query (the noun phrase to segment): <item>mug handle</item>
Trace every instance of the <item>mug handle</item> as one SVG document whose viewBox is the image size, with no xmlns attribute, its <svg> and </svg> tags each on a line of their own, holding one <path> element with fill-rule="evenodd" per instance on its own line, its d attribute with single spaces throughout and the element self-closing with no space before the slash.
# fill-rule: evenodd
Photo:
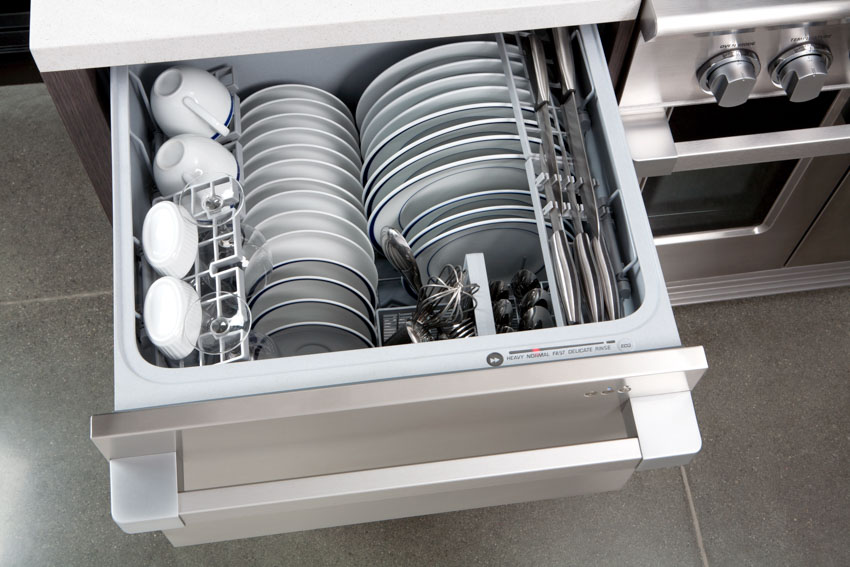
<svg viewBox="0 0 850 567">
<path fill-rule="evenodd" d="M 209 125 L 222 136 L 225 136 L 229 134 L 230 130 L 205 109 L 194 99 L 188 96 L 183 98 L 183 104 Z"/>
</svg>

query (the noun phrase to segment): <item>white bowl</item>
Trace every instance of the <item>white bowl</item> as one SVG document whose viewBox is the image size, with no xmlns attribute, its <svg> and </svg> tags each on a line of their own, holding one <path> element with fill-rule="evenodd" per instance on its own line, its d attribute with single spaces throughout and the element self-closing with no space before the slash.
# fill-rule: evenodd
<svg viewBox="0 0 850 567">
<path fill-rule="evenodd" d="M 239 170 L 235 157 L 225 148 L 211 139 L 191 134 L 182 134 L 174 137 L 165 142 L 158 150 L 154 159 L 154 179 L 162 196 L 170 196 L 180 191 L 189 183 L 198 183 L 218 175 L 225 174 L 238 179 Z"/>
<path fill-rule="evenodd" d="M 233 100 L 227 88 L 211 74 L 203 70 L 188 66 L 175 66 L 161 73 L 155 81 L 151 93 L 151 105 L 155 120 L 166 135 L 170 137 L 181 134 L 194 134 L 214 139 L 229 134 L 229 125 L 233 115 Z"/>
<path fill-rule="evenodd" d="M 142 232 L 142 244 L 146 259 L 160 275 L 179 277 L 184 277 L 193 265 L 198 252 L 198 233 L 197 228 L 184 208 L 170 201 L 162 201 L 152 206 L 145 217 Z"/>
<path fill-rule="evenodd" d="M 143 318 L 146 332 L 151 341 L 166 356 L 175 360 L 181 360 L 193 352 L 200 331 L 202 315 L 198 294 L 189 284 L 171 276 L 166 276 L 155 281 L 149 289 L 145 297 Z"/>
</svg>

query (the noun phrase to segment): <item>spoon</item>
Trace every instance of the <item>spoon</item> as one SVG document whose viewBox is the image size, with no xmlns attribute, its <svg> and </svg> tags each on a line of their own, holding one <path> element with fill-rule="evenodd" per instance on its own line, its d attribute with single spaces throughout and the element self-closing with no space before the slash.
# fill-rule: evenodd
<svg viewBox="0 0 850 567">
<path fill-rule="evenodd" d="M 391 227 L 384 227 L 381 232 L 381 246 L 387 258 L 394 268 L 401 273 L 410 286 L 413 291 L 418 295 L 422 286 L 421 278 L 418 266 L 412 251 L 408 243 L 400 232 Z"/>
<path fill-rule="evenodd" d="M 496 326 L 509 326 L 513 315 L 513 308 L 511 302 L 507 299 L 500 299 L 492 304 L 494 320 Z"/>
<path fill-rule="evenodd" d="M 532 288 L 522 298 L 519 303 L 519 311 L 523 313 L 536 306 L 541 306 L 551 311 L 551 298 L 549 292 L 548 292 L 541 288 Z"/>
<path fill-rule="evenodd" d="M 520 331 L 548 328 L 553 326 L 552 315 L 545 307 L 537 306 L 524 312 L 520 320 L 519 327 Z"/>
</svg>

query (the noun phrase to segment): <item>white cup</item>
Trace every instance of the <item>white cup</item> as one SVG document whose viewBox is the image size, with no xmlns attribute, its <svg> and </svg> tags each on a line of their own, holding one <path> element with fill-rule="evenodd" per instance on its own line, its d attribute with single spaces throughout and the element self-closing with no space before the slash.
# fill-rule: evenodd
<svg viewBox="0 0 850 567">
<path fill-rule="evenodd" d="M 180 278 L 186 275 L 194 264 L 198 251 L 198 229 L 184 208 L 170 201 L 160 201 L 149 210 L 145 217 L 142 232 L 142 246 L 149 263 L 160 275 L 171 276 Z"/>
<path fill-rule="evenodd" d="M 147 334 L 153 344 L 158 347 L 163 354 L 174 360 L 182 360 L 195 350 L 197 339 L 200 335 L 202 312 L 198 294 L 191 285 L 174 277 L 166 276 L 155 281 L 150 287 L 145 298 L 143 310 L 143 317 Z"/>
<path fill-rule="evenodd" d="M 168 197 L 182 190 L 187 184 L 204 182 L 216 175 L 226 174 L 235 179 L 239 176 L 238 165 L 234 156 L 220 144 L 208 138 L 189 134 L 182 134 L 169 139 L 159 148 L 154 159 L 154 178 L 161 195 Z"/>
<path fill-rule="evenodd" d="M 229 134 L 229 124 L 233 115 L 233 100 L 227 88 L 211 74 L 203 70 L 187 66 L 177 66 L 168 69 L 160 74 L 155 81 L 151 93 L 151 105 L 155 120 L 168 137 L 180 134 L 194 134 L 214 139 Z"/>
</svg>

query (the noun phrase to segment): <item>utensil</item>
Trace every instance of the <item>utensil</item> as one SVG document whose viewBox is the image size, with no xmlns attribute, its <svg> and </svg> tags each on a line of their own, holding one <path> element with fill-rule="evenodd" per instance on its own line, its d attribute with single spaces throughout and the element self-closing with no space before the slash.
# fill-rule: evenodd
<svg viewBox="0 0 850 567">
<path fill-rule="evenodd" d="M 382 346 L 392 346 L 404 344 L 413 344 L 432 341 L 433 338 L 426 328 L 420 323 L 414 320 L 408 320 L 386 341 L 382 343 Z"/>
<path fill-rule="evenodd" d="M 551 312 L 552 308 L 551 299 L 549 292 L 540 287 L 528 290 L 519 302 L 519 312 L 524 313 L 535 306 L 542 306 Z"/>
<path fill-rule="evenodd" d="M 542 287 L 535 273 L 527 269 L 522 269 L 515 273 L 511 281 L 510 287 L 514 297 L 518 300 L 524 297 L 527 292 L 533 289 Z"/>
<path fill-rule="evenodd" d="M 509 299 L 501 299 L 496 301 L 492 304 L 494 321 L 496 326 L 509 326 L 512 320 L 513 312 L 513 306 Z"/>
<path fill-rule="evenodd" d="M 391 227 L 383 227 L 381 234 L 381 246 L 387 258 L 396 270 L 400 272 L 407 281 L 413 291 L 418 295 L 422 287 L 422 283 L 418 265 L 411 249 L 404 237 L 398 231 Z"/>
<path fill-rule="evenodd" d="M 161 194 L 167 197 L 180 192 L 187 184 L 203 182 L 218 174 L 223 174 L 239 179 L 239 169 L 235 157 L 220 144 L 206 137 L 193 134 L 181 134 L 168 139 L 156 153 L 153 164 L 154 180 Z"/>
<path fill-rule="evenodd" d="M 176 66 L 163 71 L 155 80 L 151 93 L 151 109 L 157 123 L 164 133 L 170 137 L 182 134 L 193 134 L 213 139 L 230 134 L 229 128 L 233 115 L 233 101 L 229 91 L 216 77 L 205 71 L 191 66 Z"/>
<path fill-rule="evenodd" d="M 510 326 L 500 326 L 502 327 L 497 327 L 496 332 L 498 334 L 510 333 L 515 332 L 514 328 Z"/>
<path fill-rule="evenodd" d="M 554 325 L 552 316 L 547 308 L 540 306 L 536 306 L 524 312 L 519 323 L 519 331 L 533 330 L 552 327 Z"/>
<path fill-rule="evenodd" d="M 544 184 L 544 192 L 551 205 L 549 215 L 553 230 L 550 246 L 556 279 L 555 283 L 558 290 L 566 323 L 571 324 L 577 323 L 579 311 L 576 286 L 570 259 L 570 247 L 563 228 L 563 216 L 565 208 L 555 154 L 553 134 L 551 126 L 550 107 L 551 98 L 544 50 L 540 38 L 533 34 L 528 38 L 532 58 L 536 103 L 537 122 L 541 130 L 541 142 L 543 167 L 546 177 Z M 570 209 L 574 225 L 582 223 L 577 204 Z"/>
<path fill-rule="evenodd" d="M 595 260 L 595 271 L 602 299 L 599 307 L 595 307 L 596 301 L 589 301 L 592 313 L 596 311 L 594 321 L 601 319 L 616 319 L 618 302 L 617 291 L 607 254 L 602 250 L 604 245 L 597 200 L 585 145 L 577 103 L 575 64 L 567 29 L 562 27 L 554 29 L 554 36 L 558 65 L 564 97 L 562 109 L 566 124 L 568 142 L 576 174 L 576 182 L 579 186 L 585 211 L 588 217 L 589 239 L 582 239 L 584 255 Z M 600 312 L 603 305 L 606 312 Z"/>
<path fill-rule="evenodd" d="M 503 280 L 493 280 L 489 282 L 489 290 L 491 301 L 495 302 L 502 299 L 509 299 L 510 295 L 510 288 Z"/>
</svg>

